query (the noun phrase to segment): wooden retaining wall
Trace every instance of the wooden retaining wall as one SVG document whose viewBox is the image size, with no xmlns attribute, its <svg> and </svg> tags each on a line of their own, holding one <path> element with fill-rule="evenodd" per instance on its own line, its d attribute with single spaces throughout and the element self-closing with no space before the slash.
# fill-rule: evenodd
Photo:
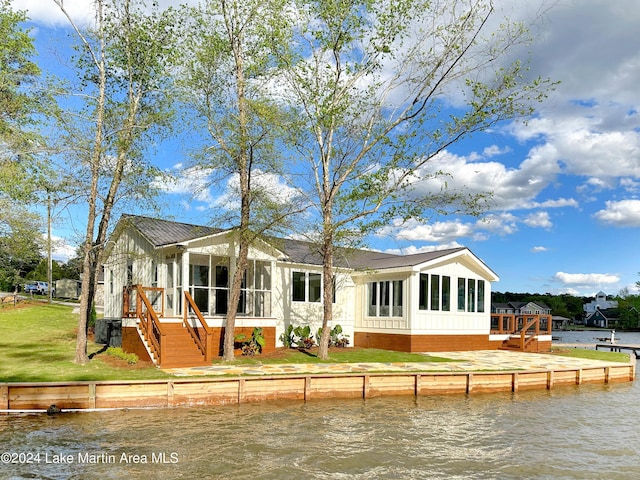
<svg viewBox="0 0 640 480">
<path fill-rule="evenodd" d="M 395 395 L 419 395 L 466 394 L 496 392 L 515 392 L 532 389 L 550 389 L 562 385 L 579 385 L 587 383 L 608 383 L 633 381 L 635 377 L 635 362 L 613 366 L 558 370 L 485 372 L 387 373 L 357 373 L 330 375 L 299 375 L 234 377 L 185 378 L 165 380 L 26 383 L 0 383 L 0 412 L 38 410 L 45 410 L 54 404 L 63 410 L 73 409 L 83 410 L 96 409 L 153 407 L 158 408 L 204 405 L 219 405 L 284 399 L 305 401 L 324 398 L 366 398 Z"/>
</svg>

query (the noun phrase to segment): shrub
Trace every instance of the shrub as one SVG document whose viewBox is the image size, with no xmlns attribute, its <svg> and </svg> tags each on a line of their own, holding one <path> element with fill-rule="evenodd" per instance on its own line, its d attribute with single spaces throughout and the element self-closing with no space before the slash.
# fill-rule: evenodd
<svg viewBox="0 0 640 480">
<path fill-rule="evenodd" d="M 297 338 L 295 343 L 298 348 L 304 348 L 308 349 L 314 346 L 315 342 L 311 334 L 311 330 L 309 324 L 303 327 L 299 326 L 294 329 L 294 334 Z"/>
<path fill-rule="evenodd" d="M 280 335 L 279 340 L 283 343 L 284 347 L 288 348 L 292 348 L 294 346 L 295 342 L 294 329 L 293 325 L 290 324 L 285 331 Z"/>
<path fill-rule="evenodd" d="M 330 330 L 329 347 L 333 346 L 342 348 L 348 346 L 349 342 L 348 335 L 343 335 L 342 332 L 343 332 L 342 328 L 338 323 L 334 328 Z M 322 327 L 318 329 L 316 336 L 318 343 L 320 343 L 322 332 Z"/>
<path fill-rule="evenodd" d="M 106 351 L 107 355 L 108 355 L 125 360 L 128 364 L 132 365 L 137 363 L 139 359 L 137 355 L 133 353 L 129 353 L 125 352 L 119 347 L 109 347 Z"/>
<path fill-rule="evenodd" d="M 261 327 L 254 327 L 251 338 L 247 340 L 246 335 L 242 333 L 235 336 L 234 341 L 241 344 L 242 355 L 249 356 L 253 356 L 258 353 L 262 353 L 262 349 L 266 343 L 263 332 Z"/>
</svg>

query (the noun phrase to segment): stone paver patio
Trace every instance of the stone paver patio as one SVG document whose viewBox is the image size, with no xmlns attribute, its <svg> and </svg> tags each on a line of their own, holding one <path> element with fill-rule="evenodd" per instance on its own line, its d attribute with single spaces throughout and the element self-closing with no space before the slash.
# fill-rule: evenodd
<svg viewBox="0 0 640 480">
<path fill-rule="evenodd" d="M 432 354 L 439 357 L 450 358 L 453 362 L 429 362 L 401 363 L 336 363 L 314 364 L 278 364 L 256 365 L 228 365 L 222 364 L 200 367 L 165 369 L 166 372 L 178 376 L 221 375 L 237 376 L 244 375 L 326 374 L 371 372 L 468 371 L 544 370 L 557 370 L 616 365 L 621 363 L 566 357 L 555 355 L 495 350 L 477 351 L 437 352 Z"/>
</svg>

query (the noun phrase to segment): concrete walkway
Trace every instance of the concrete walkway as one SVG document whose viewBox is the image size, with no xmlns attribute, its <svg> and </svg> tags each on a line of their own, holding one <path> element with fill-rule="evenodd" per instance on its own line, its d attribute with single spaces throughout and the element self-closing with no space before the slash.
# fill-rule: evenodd
<svg viewBox="0 0 640 480">
<path fill-rule="evenodd" d="M 427 357 L 424 362 L 414 363 L 383 363 L 295 364 L 251 365 L 227 365 L 223 364 L 201 367 L 165 369 L 166 372 L 178 376 L 221 375 L 237 376 L 244 375 L 328 374 L 345 373 L 380 372 L 477 371 L 546 370 L 574 369 L 598 366 L 620 365 L 621 363 L 565 357 L 549 354 L 526 353 L 497 350 L 487 351 L 437 352 L 432 355 L 455 360 L 451 362 L 429 362 Z M 636 362 L 634 358 L 629 360 Z"/>
</svg>

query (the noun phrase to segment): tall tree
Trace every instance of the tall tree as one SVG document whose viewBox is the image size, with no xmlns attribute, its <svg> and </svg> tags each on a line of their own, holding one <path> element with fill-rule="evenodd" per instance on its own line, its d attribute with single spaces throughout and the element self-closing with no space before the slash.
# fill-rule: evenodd
<svg viewBox="0 0 640 480">
<path fill-rule="evenodd" d="M 77 363 L 87 363 L 87 327 L 94 299 L 98 271 L 114 207 L 122 195 L 123 186 L 150 187 L 149 177 L 158 171 L 143 159 L 153 137 L 168 128 L 172 115 L 170 86 L 176 32 L 179 28 L 173 10 L 159 10 L 155 1 L 149 14 L 145 2 L 141 0 L 94 0 L 95 24 L 89 29 L 75 22 L 65 8 L 63 0 L 53 0 L 67 18 L 78 39 L 76 63 L 78 75 L 76 88 L 70 92 L 75 101 L 67 103 L 67 114 L 62 117 L 66 146 L 76 164 L 77 177 L 85 182 L 87 217 L 82 256 L 82 290 L 75 359 Z M 79 104 L 80 108 L 76 112 L 73 107 Z M 136 192 L 145 195 L 140 187 Z M 125 188 L 129 194 L 135 190 Z"/>
<path fill-rule="evenodd" d="M 276 25 L 284 2 L 277 0 L 208 0 L 202 9 L 193 12 L 194 24 L 188 49 L 194 54 L 187 64 L 185 82 L 191 107 L 204 123 L 204 129 L 208 133 L 207 146 L 199 161 L 199 167 L 211 172 L 216 181 L 225 176 L 233 176 L 239 206 L 234 202 L 232 206 L 239 213 L 226 220 L 234 225 L 238 240 L 238 250 L 235 264 L 230 266 L 232 274 L 225 325 L 223 356 L 228 362 L 234 358 L 234 329 L 251 244 L 261 235 L 277 226 L 287 215 L 293 204 L 263 178 L 274 179 L 282 164 L 274 156 L 274 148 L 281 134 L 285 121 L 280 115 L 278 106 L 270 97 L 269 70 L 272 60 L 266 45 L 267 39 L 277 36 L 280 28 Z"/>
<path fill-rule="evenodd" d="M 37 81 L 41 73 L 40 69 L 32 59 L 36 52 L 29 30 L 20 27 L 27 18 L 24 12 L 12 10 L 9 0 L 0 0 L 0 55 L 0 168 L 5 166 L 9 160 L 20 160 L 16 157 L 27 155 L 33 151 L 33 143 L 37 138 L 32 127 L 37 124 L 37 115 L 46 112 L 46 98 L 37 87 Z M 0 185 L 3 189 L 12 185 L 10 176 L 6 176 Z"/>
<path fill-rule="evenodd" d="M 36 52 L 29 30 L 21 26 L 27 19 L 25 12 L 12 10 L 9 0 L 0 0 L 0 97 L 0 285 L 5 288 L 16 288 L 24 279 L 25 273 L 36 265 L 39 260 L 42 243 L 42 227 L 39 216 L 29 211 L 28 207 L 33 200 L 36 183 L 33 173 L 37 168 L 38 153 L 42 148 L 42 141 L 36 130 L 38 119 L 48 116 L 51 106 L 48 97 L 38 83 L 42 71 L 32 59 Z"/>
<path fill-rule="evenodd" d="M 455 174 L 426 166 L 434 157 L 465 137 L 502 121 L 531 115 L 535 102 L 541 100 L 550 86 L 547 80 L 525 78 L 526 70 L 520 61 L 508 61 L 511 52 L 529 39 L 524 25 L 507 22 L 498 30 L 488 31 L 488 24 L 494 12 L 492 2 L 473 0 L 434 1 L 430 0 L 297 0 L 290 11 L 297 24 L 287 48 L 276 45 L 289 103 L 300 119 L 297 152 L 306 163 L 306 177 L 313 179 L 310 196 L 316 208 L 317 240 L 323 259 L 323 326 L 319 357 L 327 358 L 329 334 L 328 322 L 332 320 L 333 270 L 336 247 L 349 244 L 394 219 L 424 219 L 428 214 L 453 212 L 478 213 L 483 206 L 484 194 L 475 195 L 446 188 L 446 176 Z M 413 191 L 418 181 L 441 185 L 427 196 Z"/>
</svg>

